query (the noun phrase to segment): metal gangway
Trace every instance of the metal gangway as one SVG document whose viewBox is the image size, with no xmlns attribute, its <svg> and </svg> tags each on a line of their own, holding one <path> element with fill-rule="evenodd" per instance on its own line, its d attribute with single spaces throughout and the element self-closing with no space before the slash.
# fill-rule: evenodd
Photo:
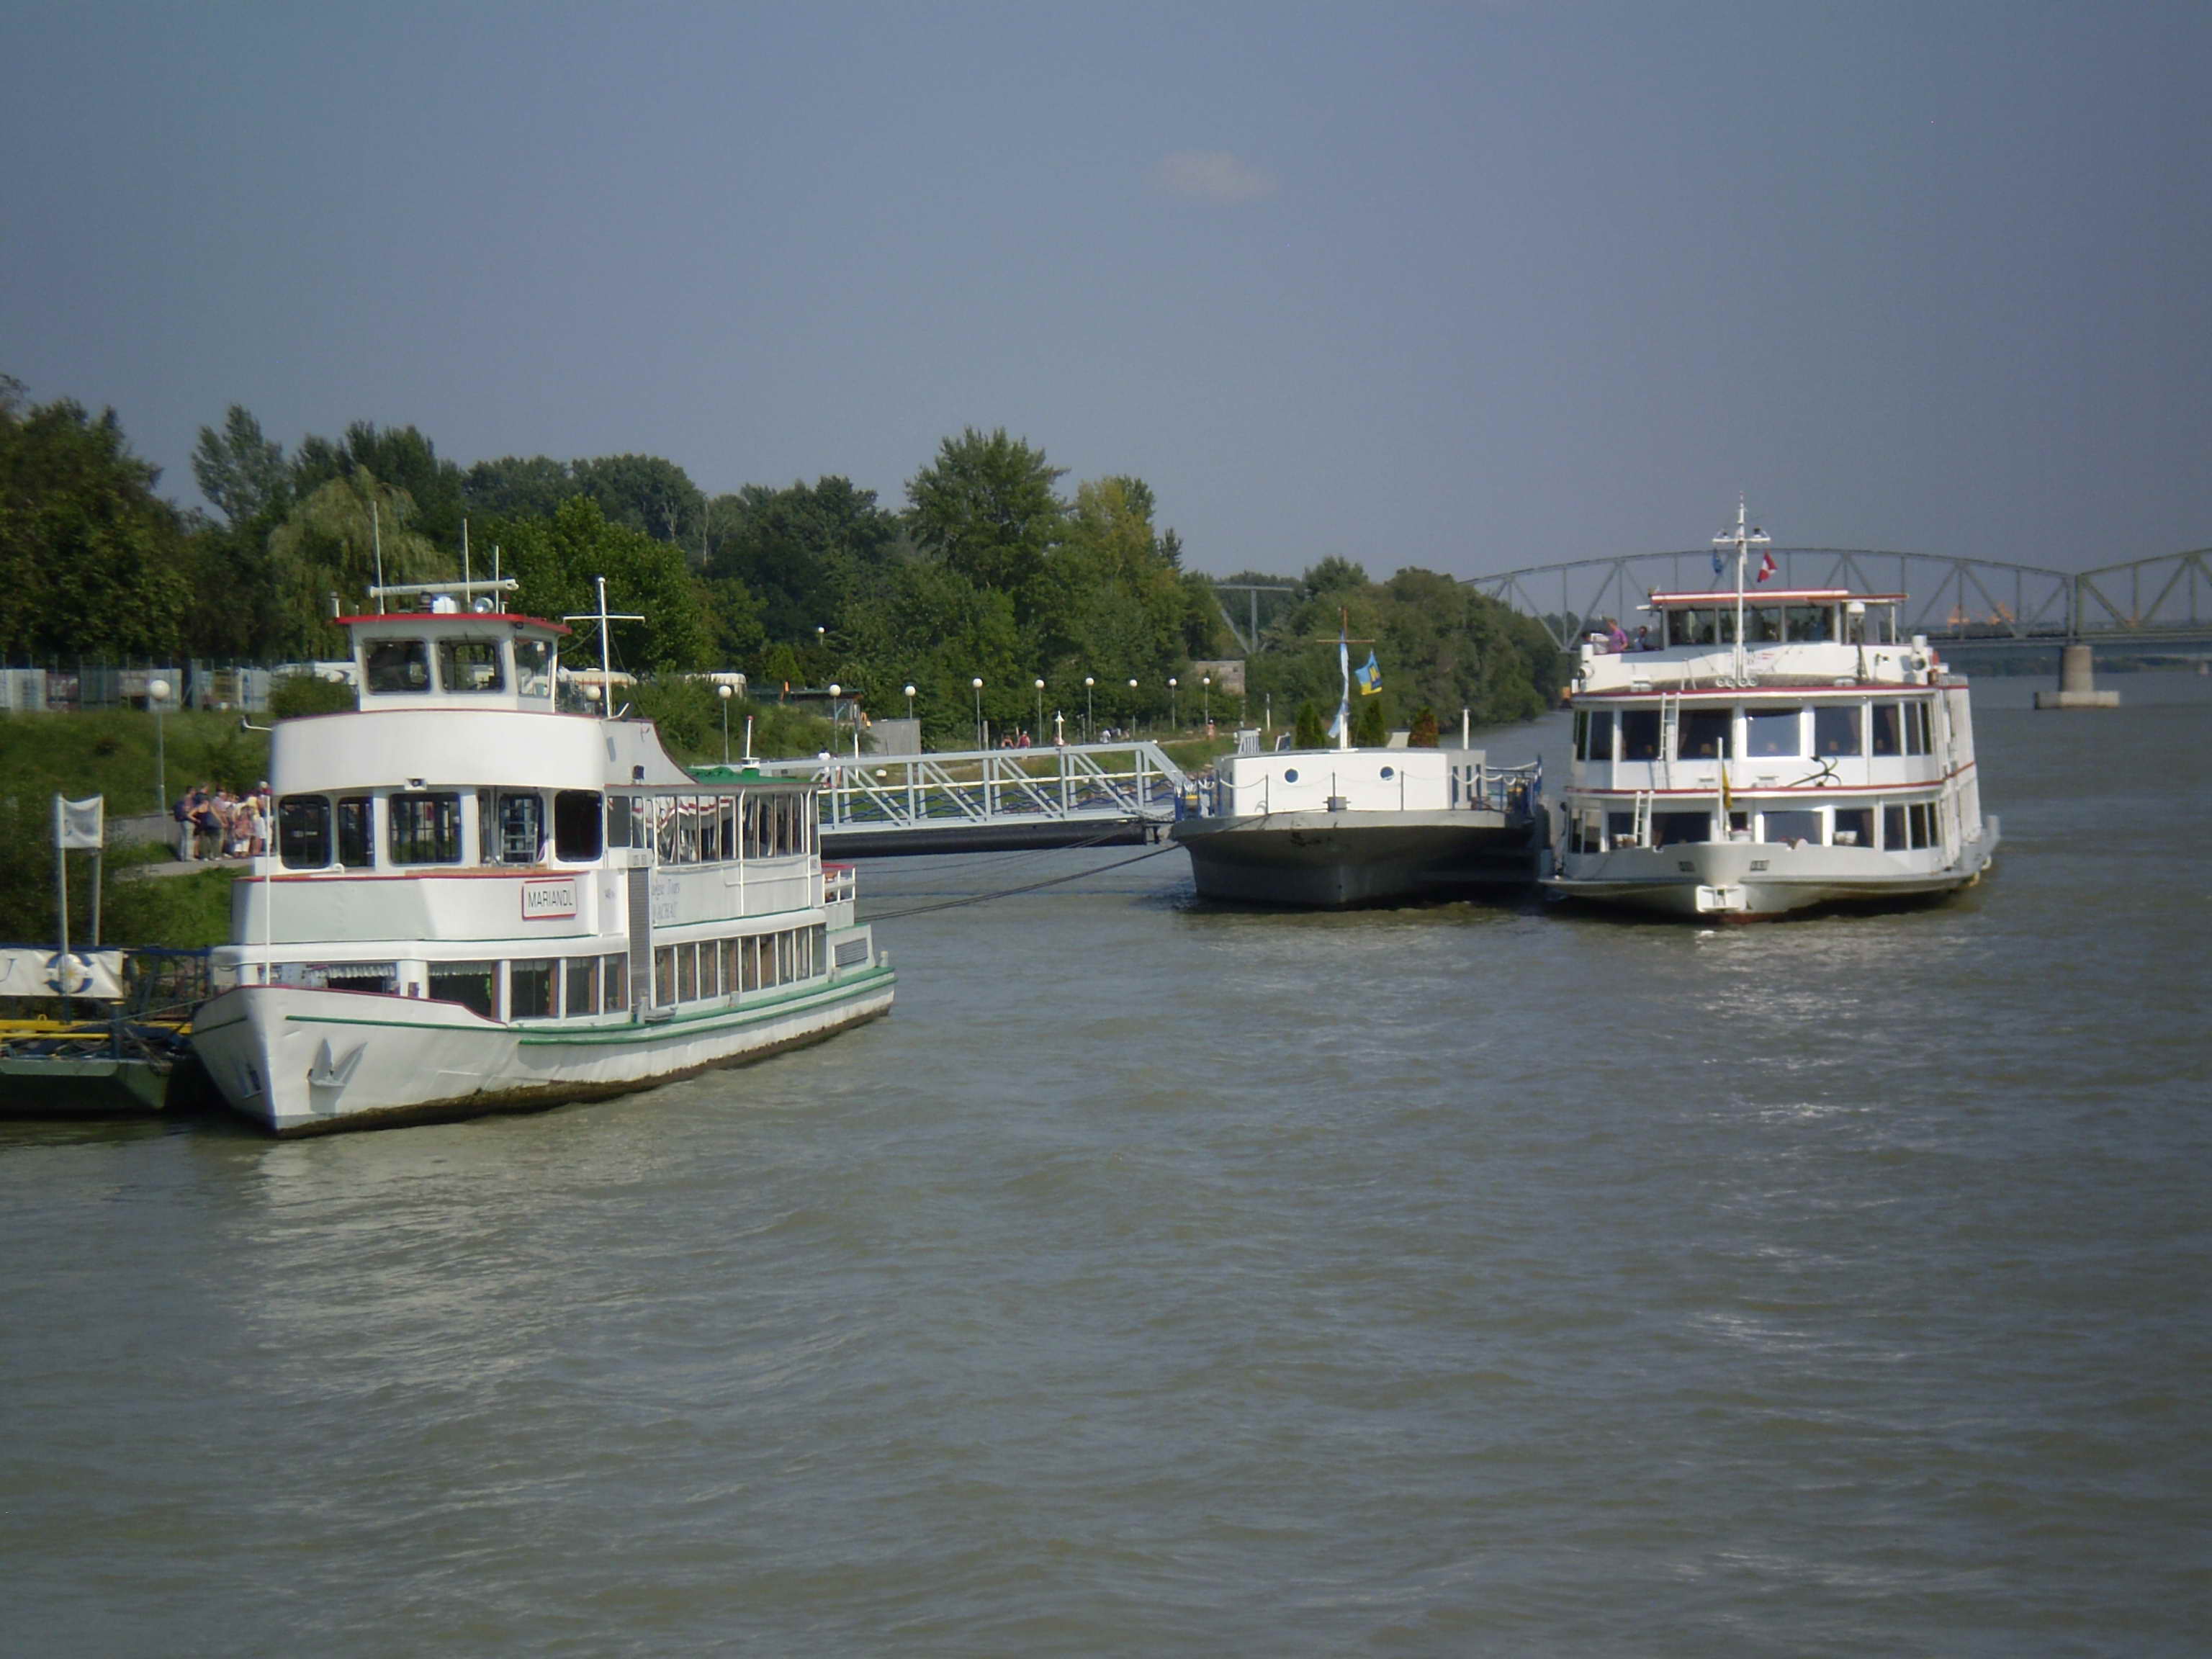
<svg viewBox="0 0 2212 1659">
<path fill-rule="evenodd" d="M 1152 740 L 1115 743 L 890 755 L 831 756 L 759 763 L 763 772 L 818 780 L 817 802 L 823 851 L 833 856 L 1121 844 L 1158 839 L 1192 786 L 1183 771 Z"/>
</svg>

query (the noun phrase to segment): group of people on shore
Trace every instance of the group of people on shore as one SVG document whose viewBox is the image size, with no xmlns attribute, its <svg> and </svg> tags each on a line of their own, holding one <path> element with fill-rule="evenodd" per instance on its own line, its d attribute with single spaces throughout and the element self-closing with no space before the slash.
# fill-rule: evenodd
<svg viewBox="0 0 2212 1659">
<path fill-rule="evenodd" d="M 202 861 L 263 855 L 267 852 L 273 809 L 267 781 L 263 780 L 254 791 L 240 797 L 203 783 L 196 785 L 176 803 L 172 811 L 177 825 L 177 857 L 183 861 Z"/>
</svg>

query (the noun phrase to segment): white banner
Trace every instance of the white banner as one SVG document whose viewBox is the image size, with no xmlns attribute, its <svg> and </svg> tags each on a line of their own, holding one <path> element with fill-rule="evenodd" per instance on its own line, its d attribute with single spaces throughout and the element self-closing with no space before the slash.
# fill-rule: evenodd
<svg viewBox="0 0 2212 1659">
<path fill-rule="evenodd" d="M 51 997 L 62 995 L 116 1001 L 123 997 L 122 976 L 125 952 L 119 949 L 70 952 L 65 959 L 58 951 L 21 947 L 0 949 L 0 997 Z"/>
<path fill-rule="evenodd" d="M 57 793 L 54 798 L 56 845 L 65 850 L 88 849 L 95 851 L 104 847 L 104 797 L 97 796 L 83 800 L 71 801 Z"/>
</svg>

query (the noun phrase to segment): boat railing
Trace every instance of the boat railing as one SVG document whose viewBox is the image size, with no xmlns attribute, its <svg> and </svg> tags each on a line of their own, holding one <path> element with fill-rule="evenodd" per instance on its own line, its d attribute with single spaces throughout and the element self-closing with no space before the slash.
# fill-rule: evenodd
<svg viewBox="0 0 2212 1659">
<path fill-rule="evenodd" d="M 1526 820 L 1536 811 L 1542 793 L 1542 763 L 1540 760 L 1502 767 L 1480 761 L 1454 766 L 1454 808 L 1496 811 L 1511 821 Z"/>
</svg>

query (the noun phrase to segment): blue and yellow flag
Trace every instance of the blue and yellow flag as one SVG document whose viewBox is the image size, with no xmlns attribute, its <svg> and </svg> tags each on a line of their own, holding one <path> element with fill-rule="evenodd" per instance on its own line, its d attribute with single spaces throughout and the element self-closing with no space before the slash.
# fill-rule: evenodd
<svg viewBox="0 0 2212 1659">
<path fill-rule="evenodd" d="M 1362 696 L 1379 693 L 1381 687 L 1381 675 L 1375 655 L 1371 650 L 1366 663 L 1357 672 L 1356 677 Z"/>
</svg>

